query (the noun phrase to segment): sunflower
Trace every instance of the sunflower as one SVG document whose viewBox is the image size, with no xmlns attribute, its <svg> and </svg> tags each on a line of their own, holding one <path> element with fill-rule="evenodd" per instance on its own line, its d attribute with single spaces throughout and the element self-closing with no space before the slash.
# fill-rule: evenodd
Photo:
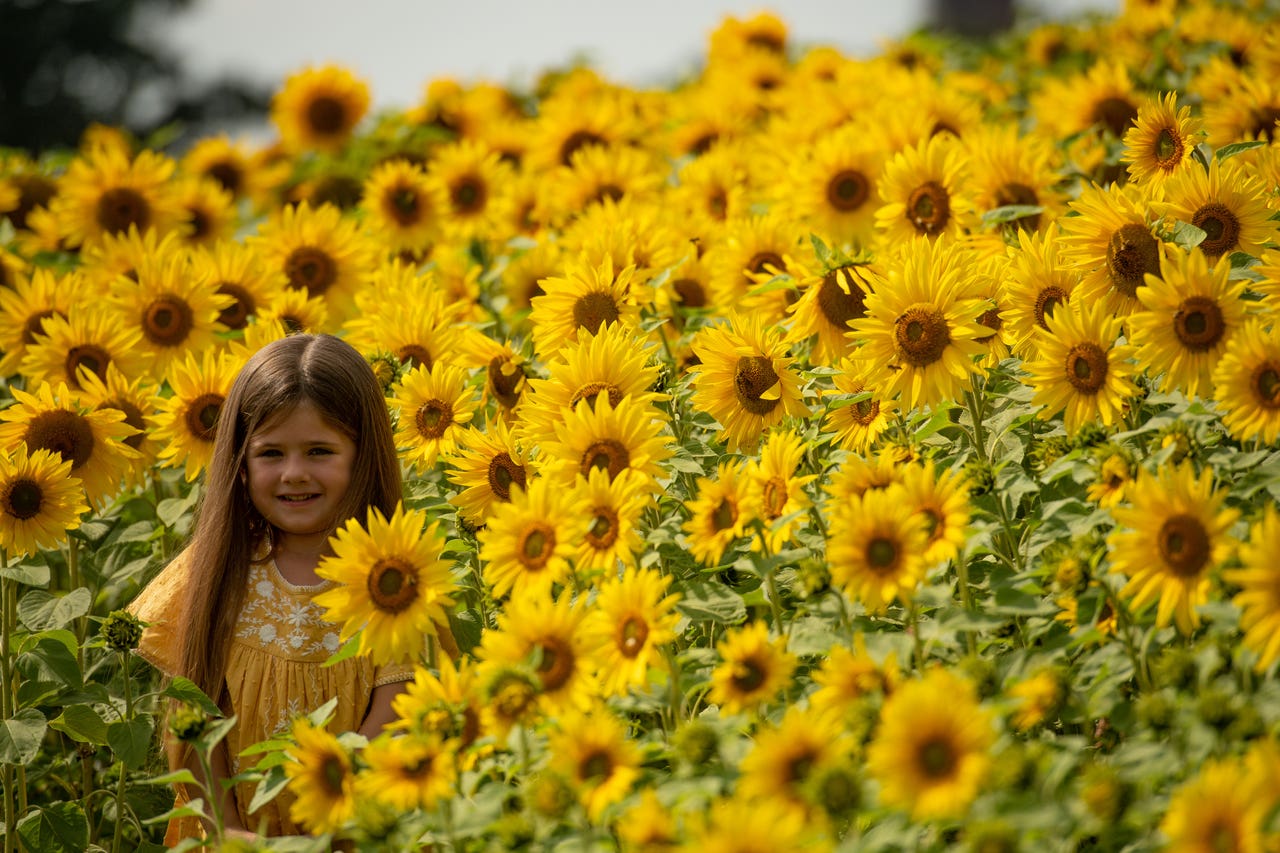
<svg viewBox="0 0 1280 853">
<path fill-rule="evenodd" d="M 1187 253 L 1180 253 L 1162 261 L 1161 277 L 1149 276 L 1137 295 L 1145 310 L 1130 315 L 1127 322 L 1138 363 L 1153 376 L 1163 375 L 1159 386 L 1166 391 L 1178 389 L 1190 396 L 1210 393 L 1213 367 L 1218 363 L 1232 335 L 1245 321 L 1247 304 L 1242 299 L 1246 281 L 1230 281 L 1231 265 L 1228 257 L 1220 257 L 1212 266 L 1198 247 Z"/>
<path fill-rule="evenodd" d="M 1121 445 L 1108 443 L 1095 452 L 1092 464 L 1094 471 L 1094 481 L 1088 486 L 1087 497 L 1103 508 L 1109 508 L 1117 506 L 1125 496 L 1127 489 L 1136 474 L 1136 464 L 1130 452 Z"/>
<path fill-rule="evenodd" d="M 7 289 L 12 290 L 17 288 L 22 283 L 26 281 L 31 271 L 31 265 L 21 256 L 4 247 L 0 247 L 0 290 Z"/>
<path fill-rule="evenodd" d="M 1099 420 L 1108 427 L 1121 416 L 1128 401 L 1137 395 L 1137 389 L 1132 380 L 1135 369 L 1130 360 L 1133 346 L 1116 343 L 1122 321 L 1111 315 L 1103 301 L 1078 298 L 1046 318 L 1047 329 L 1037 333 L 1036 358 L 1024 364 L 1034 391 L 1032 405 L 1041 406 L 1038 415 L 1046 420 L 1063 411 L 1067 435 L 1073 435 L 1085 424 Z"/>
<path fill-rule="evenodd" d="M 81 270 L 89 283 L 98 290 L 108 290 L 118 277 L 122 276 L 137 281 L 139 268 L 148 263 L 156 264 L 173 259 L 184 259 L 190 256 L 190 248 L 186 246 L 177 232 L 158 233 L 152 229 L 141 231 L 131 226 L 126 233 L 104 235 L 97 243 L 80 249 Z"/>
<path fill-rule="evenodd" d="M 109 303 L 116 317 L 131 331 L 139 333 L 141 348 L 149 358 L 149 372 L 157 380 L 164 380 L 172 368 L 188 355 L 209 351 L 225 329 L 218 319 L 222 311 L 232 305 L 232 297 L 218 292 L 192 277 L 187 256 L 175 253 L 164 253 L 145 258 L 138 267 L 134 277 L 118 276 L 111 285 Z"/>
<path fill-rule="evenodd" d="M 507 221 L 513 200 L 506 189 L 514 177 L 514 170 L 496 151 L 478 140 L 458 140 L 435 149 L 426 174 L 434 209 L 440 213 L 439 221 L 444 234 L 464 240 L 485 238 Z"/>
<path fill-rule="evenodd" d="M 45 210 L 58 191 L 57 180 L 47 165 L 33 161 L 26 154 L 11 153 L 5 156 L 0 176 L 0 184 L 12 192 L 10 204 L 0 208 L 16 230 L 21 231 L 30 229 L 29 218 L 38 210 Z M 6 189 L 0 189 L 0 193 L 5 193 Z"/>
<path fill-rule="evenodd" d="M 588 214 L 595 208 L 625 201 L 654 201 L 663 186 L 666 177 L 653 153 L 641 148 L 588 146 L 574 152 L 568 165 L 559 167 L 549 172 L 534 217 L 553 225 L 563 225 L 566 220 Z"/>
<path fill-rule="evenodd" d="M 1177 107 L 1177 92 L 1166 92 L 1148 98 L 1138 109 L 1136 124 L 1125 132 L 1123 139 L 1125 150 L 1120 159 L 1128 164 L 1128 173 L 1133 181 L 1159 186 L 1193 164 L 1192 156 L 1203 126 L 1202 119 L 1192 116 L 1190 106 Z"/>
<path fill-rule="evenodd" d="M 926 565 L 932 566 L 944 561 L 959 559 L 967 539 L 967 529 L 971 515 L 968 484 L 963 474 L 954 468 L 937 473 L 932 459 L 922 463 L 904 465 L 901 482 L 909 505 L 924 517 L 927 534 L 926 546 L 923 556 Z"/>
<path fill-rule="evenodd" d="M 335 736 L 315 726 L 305 717 L 297 717 L 289 733 L 296 744 L 286 750 L 285 775 L 288 780 L 289 790 L 296 798 L 289 806 L 290 819 L 316 835 L 337 830 L 354 814 L 356 801 L 354 768 L 351 755 Z"/>
<path fill-rule="evenodd" d="M 450 499 L 468 525 L 477 526 L 485 525 L 496 504 L 509 502 L 515 490 L 524 490 L 532 476 L 527 456 L 504 421 L 500 419 L 487 424 L 483 429 L 472 426 L 459 432 L 455 439 L 455 448 L 444 455 L 447 479 L 463 489 Z"/>
<path fill-rule="evenodd" d="M 374 739 L 360 752 L 364 766 L 356 776 L 354 790 L 357 797 L 380 803 L 392 809 L 403 812 L 419 809 L 431 810 L 437 803 L 454 796 L 457 776 L 453 743 L 431 735 L 424 736 L 411 734 L 395 736 L 384 734 Z"/>
<path fill-rule="evenodd" d="M 430 370 L 438 365 L 457 364 L 460 333 L 455 327 L 459 316 L 459 305 L 450 302 L 438 284 L 432 270 L 419 270 L 399 260 L 381 263 L 369 277 L 367 287 L 356 297 L 357 312 L 344 325 L 348 342 L 364 353 L 389 352 L 409 367 Z"/>
<path fill-rule="evenodd" d="M 884 446 L 873 455 L 849 454 L 832 470 L 824 488 L 830 499 L 840 503 L 852 498 L 859 498 L 868 491 L 883 490 L 903 481 L 903 462 L 894 446 Z"/>
<path fill-rule="evenodd" d="M 1046 319 L 1060 306 L 1069 301 L 1080 280 L 1080 274 L 1061 257 L 1058 225 L 1053 221 L 1040 235 L 1019 231 L 1017 248 L 1011 250 L 1001 302 L 1003 309 L 1001 317 L 1011 339 L 1011 350 L 1029 361 L 1036 353 L 1037 329 L 1048 330 Z"/>
<path fill-rule="evenodd" d="M 953 136 L 937 135 L 899 152 L 887 163 L 881 176 L 880 191 L 884 204 L 877 209 L 875 216 L 882 246 L 892 246 L 908 242 L 915 238 L 934 239 L 942 235 L 957 237 L 963 234 L 972 217 L 972 202 L 964 192 L 965 150 Z"/>
<path fill-rule="evenodd" d="M 126 445 L 139 453 L 141 457 L 132 469 L 134 476 L 128 480 L 140 485 L 156 459 L 160 444 L 153 434 L 157 414 L 162 404 L 158 387 L 144 377 L 129 379 L 114 365 L 109 365 L 103 378 L 92 372 L 80 371 L 81 386 L 79 398 L 82 405 L 95 410 L 116 410 L 124 413 L 124 423 L 139 431 L 123 439 Z"/>
<path fill-rule="evenodd" d="M 44 321 L 55 316 L 65 318 L 70 312 L 72 305 L 78 304 L 87 287 L 81 272 L 73 271 L 60 276 L 52 268 L 36 267 L 29 277 L 17 281 L 13 287 L 0 288 L 0 353 L 0 375 L 11 377 L 17 372 L 28 348 L 44 333 L 43 326 Z"/>
<path fill-rule="evenodd" d="M 764 432 L 782 422 L 785 417 L 807 418 L 809 411 L 802 398 L 799 378 L 791 368 L 794 359 L 789 357 L 780 330 L 768 324 L 762 316 L 732 314 L 727 325 L 709 325 L 700 330 L 693 340 L 692 348 L 699 362 L 691 367 L 694 408 L 715 418 L 721 426 L 721 438 L 731 452 L 754 446 Z"/>
<path fill-rule="evenodd" d="M 834 712 L 847 719 L 856 714 L 858 704 L 867 697 L 891 694 L 900 679 L 896 655 L 892 650 L 879 662 L 867 651 L 864 634 L 856 633 L 853 639 L 853 649 L 837 644 L 831 647 L 826 657 L 813 673 L 813 681 L 817 687 L 809 697 L 810 707 L 819 712 Z"/>
<path fill-rule="evenodd" d="M 489 410 L 490 400 L 494 403 L 493 409 L 498 419 L 510 424 L 524 419 L 528 407 L 520 405 L 528 400 L 530 360 L 524 351 L 523 341 L 496 340 L 473 326 L 459 328 L 458 361 L 470 368 L 482 370 L 484 376 L 481 407 Z"/>
<path fill-rule="evenodd" d="M 29 453 L 25 443 L 19 443 L 16 448 L 0 455 L 0 547 L 8 556 L 19 558 L 58 548 L 66 541 L 66 532 L 80 525 L 80 515 L 88 511 L 80 478 L 71 476 L 72 460 L 63 458 L 54 450 L 38 449 Z"/>
<path fill-rule="evenodd" d="M 764 547 L 771 553 L 777 553 L 790 541 L 794 528 L 804 523 L 811 501 L 805 490 L 806 486 L 815 479 L 816 475 L 797 476 L 797 471 L 804 459 L 808 446 L 803 437 L 791 430 L 771 432 L 761 449 L 758 458 L 748 461 L 745 471 L 747 483 L 746 506 L 749 513 L 763 523 L 762 536 Z M 757 548 L 761 543 L 757 541 L 752 544 Z"/>
<path fill-rule="evenodd" d="M 774 698 L 789 685 L 796 662 L 796 657 L 787 651 L 785 638 L 770 640 L 767 623 L 760 621 L 751 621 L 741 627 L 729 629 L 716 648 L 721 661 L 712 672 L 708 701 L 718 705 L 723 716 L 753 709 Z"/>
<path fill-rule="evenodd" d="M 1161 257 L 1170 250 L 1153 231 L 1152 217 L 1144 190 L 1134 185 L 1111 185 L 1107 190 L 1091 184 L 1069 206 L 1079 216 L 1065 216 L 1058 220 L 1062 233 L 1063 257 L 1082 273 L 1078 294 L 1089 302 L 1105 300 L 1108 310 L 1125 316 L 1139 307 L 1135 291 L 1145 283 L 1146 274 L 1159 275 Z"/>
<path fill-rule="evenodd" d="M 117 493 L 139 459 L 139 453 L 123 442 L 137 431 L 124 422 L 124 412 L 106 409 L 89 410 L 61 383 L 56 386 L 41 382 L 32 393 L 10 387 L 14 403 L 0 413 L 0 450 L 12 452 L 24 443 L 31 454 L 44 450 L 58 455 L 62 461 L 70 462 L 70 475 L 81 480 L 87 502 L 96 510 L 102 510 Z"/>
<path fill-rule="evenodd" d="M 991 761 L 990 750 L 996 737 L 990 713 L 979 705 L 973 685 L 948 670 L 935 665 L 920 678 L 902 683 L 886 700 L 881 710 L 880 723 L 867 752 L 867 770 L 880 784 L 879 799 L 883 805 L 904 809 L 916 820 L 963 816 L 985 780 Z"/>
<path fill-rule="evenodd" d="M 625 726 L 607 709 L 600 705 L 592 714 L 573 710 L 560 719 L 557 727 L 548 737 L 549 768 L 562 774 L 574 786 L 590 821 L 600 821 L 606 809 L 624 798 L 639 775 L 642 757 L 641 750 L 627 735 Z"/>
<path fill-rule="evenodd" d="M 160 235 L 174 229 L 180 221 L 180 211 L 173 197 L 169 182 L 176 164 L 165 155 L 147 149 L 132 159 L 118 148 L 95 148 L 73 160 L 60 180 L 58 193 L 49 203 L 49 212 L 56 223 L 59 234 L 69 247 L 97 244 L 106 235 L 122 235 L 135 226 L 140 233 L 152 228 Z"/>
<path fill-rule="evenodd" d="M 308 67 L 289 75 L 271 100 L 270 117 L 278 132 L 282 146 L 289 152 L 318 151 L 337 153 L 343 149 L 371 104 L 368 84 L 338 64 L 318 67 Z"/>
<path fill-rule="evenodd" d="M 802 263 L 792 261 L 787 268 L 799 284 L 801 297 L 787 309 L 794 321 L 787 337 L 788 342 L 797 342 L 813 337 L 815 341 L 809 358 L 813 365 L 827 365 L 852 354 L 854 345 L 850 337 L 850 323 L 864 317 L 866 312 L 865 302 L 867 297 L 883 280 L 878 268 L 871 264 L 858 262 L 840 263 L 821 273 L 809 271 Z"/>
<path fill-rule="evenodd" d="M 864 376 L 866 366 L 845 358 L 835 366 L 839 372 L 832 376 L 833 387 L 827 395 L 835 400 L 824 415 L 823 429 L 832 431 L 839 446 L 852 453 L 866 454 L 890 424 L 890 417 L 897 407 L 897 401 L 881 394 L 867 386 Z M 856 402 L 846 403 L 847 399 L 857 397 L 865 393 L 869 396 Z"/>
<path fill-rule="evenodd" d="M 661 662 L 662 647 L 676 639 L 676 629 L 681 617 L 675 609 L 680 594 L 667 594 L 671 578 L 652 570 L 629 566 L 624 572 L 601 583 L 583 627 L 589 638 L 601 679 L 600 686 L 604 696 L 625 695 L 631 688 L 646 686 L 650 668 Z"/>
<path fill-rule="evenodd" d="M 466 369 L 437 362 L 431 369 L 424 365 L 413 368 L 402 377 L 389 403 L 397 415 L 396 442 L 402 449 L 401 458 L 417 471 L 425 473 L 433 467 L 439 454 L 454 448 L 457 433 L 473 418 L 478 402 L 468 383 Z"/>
<path fill-rule="evenodd" d="M 805 809 L 785 800 L 774 798 L 769 799 L 751 798 L 739 794 L 727 798 L 723 797 L 712 800 L 700 825 L 687 829 L 688 839 L 677 849 L 683 853 L 758 853 L 762 851 L 804 850 L 808 853 L 829 853 L 833 848 L 831 841 L 811 820 Z"/>
<path fill-rule="evenodd" d="M 482 704 L 474 661 L 468 657 L 459 658 L 456 663 L 446 655 L 437 662 L 438 675 L 425 666 L 417 663 L 414 668 L 414 680 L 391 700 L 396 720 L 385 728 L 396 732 L 403 731 L 422 736 L 439 738 L 455 745 L 460 754 L 460 769 L 469 769 L 475 758 L 475 752 L 464 752 L 479 740 Z"/>
<path fill-rule="evenodd" d="M 990 331 L 977 321 L 988 306 L 981 301 L 965 297 L 963 287 L 972 271 L 973 258 L 952 241 L 932 241 L 922 237 L 910 240 L 899 263 L 890 270 L 888 281 L 868 295 L 866 303 L 867 316 L 852 323 L 853 337 L 863 341 L 854 358 L 869 363 L 888 378 L 879 390 L 887 396 L 902 397 L 905 408 L 933 406 L 958 397 L 969 375 L 978 371 L 974 358 L 984 351 L 978 340 Z"/>
<path fill-rule="evenodd" d="M 175 364 L 167 379 L 173 394 L 164 400 L 162 410 L 155 416 L 155 439 L 165 445 L 156 456 L 163 465 L 171 467 L 185 466 L 185 475 L 188 482 L 194 481 L 209 463 L 212 457 L 216 429 L 222 405 L 243 362 L 238 358 L 206 350 L 199 359 L 190 353 L 184 361 Z"/>
<path fill-rule="evenodd" d="M 590 706 L 597 695 L 598 688 L 590 657 L 590 648 L 584 625 L 587 608 L 566 594 L 556 599 L 542 593 L 511 597 L 498 619 L 496 628 L 484 631 L 477 654 L 481 662 L 481 681 L 488 685 L 491 703 L 496 689 L 519 682 L 509 677 L 512 667 L 530 667 L 538 705 L 548 713 Z M 509 675 L 499 681 L 494 678 L 505 673 Z"/>
<path fill-rule="evenodd" d="M 743 796 L 765 800 L 780 799 L 800 805 L 807 803 L 807 786 L 826 769 L 842 762 L 848 757 L 851 739 L 839 716 L 833 713 L 792 706 L 787 709 L 782 718 L 776 725 L 760 727 L 755 733 L 752 746 L 740 763 L 741 778 L 738 789 Z"/>
<path fill-rule="evenodd" d="M 1250 320 L 1243 325 L 1228 344 L 1214 371 L 1212 379 L 1215 403 L 1222 412 L 1222 423 L 1230 435 L 1241 441 L 1259 438 L 1268 445 L 1274 444 L 1280 435 L 1280 326 L 1265 327 L 1261 320 Z"/>
<path fill-rule="evenodd" d="M 231 303 L 222 309 L 216 320 L 229 331 L 241 331 L 268 305 L 280 300 L 288 281 L 280 270 L 266 267 L 256 249 L 239 241 L 221 241 L 210 247 L 200 247 L 190 255 L 190 275 L 203 289 L 231 299 Z"/>
<path fill-rule="evenodd" d="M 1258 140 L 1274 141 L 1277 134 L 1277 122 L 1280 118 L 1280 89 L 1264 74 L 1241 74 L 1234 68 L 1231 84 L 1221 97 L 1206 103 L 1203 113 L 1210 145 L 1218 149 L 1234 142 Z"/>
<path fill-rule="evenodd" d="M 1011 355 L 1014 342 L 1014 335 L 1007 322 L 1009 306 L 1006 284 L 1011 257 L 1007 254 L 987 257 L 980 262 L 963 290 L 965 297 L 982 300 L 988 307 L 977 319 L 985 333 L 976 341 L 985 346 L 985 354 L 980 361 L 981 366 L 989 370 L 998 367 L 1002 361 Z"/>
<path fill-rule="evenodd" d="M 1085 72 L 1048 79 L 1032 97 L 1032 110 L 1040 126 L 1053 137 L 1061 139 L 1086 133 L 1092 135 L 1110 134 L 1116 139 L 1122 139 L 1138 115 L 1140 98 L 1125 65 L 1120 61 L 1099 60 Z"/>
<path fill-rule="evenodd" d="M 900 484 L 888 488 L 867 490 L 861 496 L 851 495 L 828 507 L 827 559 L 833 581 L 841 586 L 849 596 L 861 602 L 873 613 L 883 612 L 896 599 L 904 604 L 909 603 L 929 566 L 925 559 L 929 533 L 924 515 L 914 508 Z"/>
<path fill-rule="evenodd" d="M 625 398 L 615 407 L 611 405 L 607 394 L 600 394 L 587 404 L 565 412 L 562 421 L 555 425 L 555 439 L 541 441 L 541 450 L 547 462 L 548 473 L 564 486 L 571 486 L 580 476 L 586 478 L 593 469 L 605 469 L 611 481 L 628 469 L 636 476 L 642 488 L 656 491 L 658 484 L 668 473 L 663 463 L 673 455 L 672 436 L 663 432 L 665 417 L 654 406 Z"/>
<path fill-rule="evenodd" d="M 611 257 L 605 256 L 599 265 L 592 265 L 584 254 L 576 261 L 568 260 L 564 275 L 545 278 L 540 283 L 543 293 L 531 299 L 532 310 L 529 319 L 533 327 L 533 338 L 537 352 L 546 359 L 553 356 L 565 345 L 583 336 L 598 334 L 601 329 L 615 323 L 632 330 L 638 325 L 639 311 L 634 299 L 629 294 L 635 267 L 627 267 L 615 273 Z"/>
<path fill-rule="evenodd" d="M 697 497 L 687 502 L 686 507 L 689 517 L 683 525 L 690 554 L 703 563 L 718 564 L 725 551 L 737 540 L 746 535 L 746 527 L 751 517 L 746 505 L 747 482 L 742 465 L 731 461 L 720 461 L 714 478 L 697 477 Z"/>
<path fill-rule="evenodd" d="M 980 125 L 965 134 L 964 144 L 969 157 L 968 183 L 976 212 L 984 215 L 994 210 L 1011 206 L 1038 208 L 996 225 L 993 232 L 998 239 L 993 242 L 998 252 L 1003 253 L 1006 239 L 1016 233 L 1041 231 L 1060 216 L 1065 207 L 1057 187 L 1059 166 L 1054 148 L 1040 137 L 1020 133 L 1015 125 L 1001 123 Z"/>
<path fill-rule="evenodd" d="M 258 251 L 268 269 L 283 273 L 290 288 L 303 292 L 310 298 L 323 297 L 333 322 L 345 319 L 351 309 L 362 278 L 369 272 L 375 249 L 372 241 L 360 231 L 354 222 L 343 218 L 339 208 L 327 204 L 314 208 L 305 202 L 295 205 L 289 205 L 260 226 L 256 234 L 249 237 L 246 242 Z"/>
<path fill-rule="evenodd" d="M 722 223 L 739 220 L 749 215 L 751 201 L 750 178 L 743 145 L 717 144 L 708 152 L 682 165 L 676 174 L 677 185 L 669 191 L 672 203 L 687 216 L 698 222 Z"/>
<path fill-rule="evenodd" d="M 1261 518 L 1251 527 L 1249 541 L 1239 548 L 1241 568 L 1224 571 L 1223 576 L 1227 582 L 1240 587 L 1240 591 L 1233 597 L 1233 604 L 1241 610 L 1240 624 L 1244 645 L 1258 655 L 1255 667 L 1259 672 L 1266 670 L 1280 657 L 1280 557 L 1280 516 L 1274 506 L 1267 506 Z"/>
<path fill-rule="evenodd" d="M 1240 760 L 1209 758 L 1199 769 L 1193 778 L 1181 784 L 1170 797 L 1167 809 L 1160 823 L 1160 831 L 1168 841 L 1164 848 L 1172 853 L 1206 853 L 1213 850 L 1229 850 L 1252 853 L 1260 853 L 1274 845 L 1274 836 L 1266 832 L 1269 812 L 1275 801 L 1274 789 L 1269 792 L 1244 773 Z"/>
<path fill-rule="evenodd" d="M 847 124 L 821 137 L 800 154 L 777 187 L 779 198 L 784 201 L 787 215 L 791 219 L 808 223 L 819 237 L 834 244 L 866 247 L 872 242 L 879 191 L 877 185 L 883 164 L 883 150 L 868 138 L 862 125 Z"/>
<path fill-rule="evenodd" d="M 560 240 L 568 256 L 584 256 L 593 261 L 607 256 L 612 259 L 614 270 L 635 266 L 628 294 L 642 307 L 659 302 L 659 288 L 665 283 L 674 268 L 697 253 L 687 231 L 671 219 L 664 206 L 653 200 L 641 200 L 625 197 L 617 201 L 607 200 L 586 209 L 560 233 Z"/>
<path fill-rule="evenodd" d="M 554 585 L 565 582 L 571 571 L 570 561 L 576 549 L 568 514 L 568 496 L 561 488 L 540 477 L 530 479 L 527 488 L 510 491 L 510 501 L 493 505 L 485 527 L 478 534 L 483 577 L 497 599 L 513 592 L 513 599 L 521 599 L 533 595 L 549 595 Z"/>
<path fill-rule="evenodd" d="M 1051 668 L 1046 667 L 1031 674 L 1011 685 L 1005 692 L 1007 697 L 1015 702 L 1010 721 L 1018 731 L 1025 732 L 1052 720 L 1052 716 L 1058 713 L 1066 698 L 1066 689 L 1061 676 Z"/>
<path fill-rule="evenodd" d="M 291 168 L 286 161 L 268 163 L 248 150 L 244 143 L 234 142 L 225 134 L 195 140 L 180 161 L 181 171 L 186 174 L 212 179 L 232 196 L 233 200 L 248 199 L 259 209 L 265 206 L 272 191 L 282 184 Z"/>
<path fill-rule="evenodd" d="M 533 378 L 528 379 L 529 394 L 521 411 L 522 432 L 530 436 L 551 434 L 566 412 L 576 409 L 584 402 L 588 407 L 603 393 L 615 409 L 625 398 L 643 407 L 666 399 L 668 395 L 651 391 L 657 381 L 660 367 L 652 346 L 636 340 L 634 329 L 615 323 L 606 326 L 595 335 L 579 337 L 562 347 L 546 365 L 547 379 Z"/>
<path fill-rule="evenodd" d="M 527 156 L 523 164 L 526 170 L 542 171 L 559 166 L 569 166 L 574 154 L 587 147 L 609 146 L 636 138 L 640 127 L 638 118 L 619 93 L 598 87 L 589 81 L 588 88 L 595 91 L 580 92 L 576 98 L 567 87 L 544 99 L 539 105 L 539 113 L 530 128 Z"/>
<path fill-rule="evenodd" d="M 21 369 L 29 383 L 39 382 L 64 383 L 77 392 L 84 390 L 82 370 L 103 380 L 111 366 L 133 379 L 144 371 L 145 357 L 138 351 L 142 336 L 139 330 L 120 324 L 109 314 L 86 307 L 74 306 L 66 316 L 52 315 L 43 321 L 41 334 L 36 335 L 33 343 L 25 349 Z"/>
<path fill-rule="evenodd" d="M 585 478 L 578 478 L 569 493 L 570 517 L 575 519 L 580 534 L 575 561 L 576 567 L 588 574 L 600 571 L 611 573 L 618 565 L 631 563 L 642 548 L 638 527 L 641 514 L 653 501 L 645 478 L 628 469 L 611 478 L 607 467 L 591 468 Z"/>
<path fill-rule="evenodd" d="M 441 226 L 425 171 L 421 166 L 402 158 L 395 158 L 382 163 L 374 168 L 364 182 L 360 207 L 364 213 L 364 230 L 378 239 L 389 252 L 415 254 L 427 251 L 438 238 Z"/>
<path fill-rule="evenodd" d="M 1238 251 L 1257 256 L 1275 235 L 1276 229 L 1268 203 L 1270 191 L 1262 182 L 1233 161 L 1224 162 L 1214 157 L 1207 171 L 1199 168 L 1188 169 L 1165 182 L 1162 200 L 1152 202 L 1151 207 L 1168 222 L 1188 222 L 1204 231 L 1207 236 L 1197 245 L 1212 261 Z"/>
<path fill-rule="evenodd" d="M 620 849 L 626 853 L 655 853 L 675 849 L 679 836 L 672 810 L 664 806 L 653 788 L 645 788 L 640 794 L 639 799 L 619 816 L 616 825 L 616 831 L 620 844 Z"/>
<path fill-rule="evenodd" d="M 437 637 L 453 603 L 451 594 L 455 586 L 448 561 L 443 558 L 438 523 L 426 524 L 426 512 L 398 507 L 389 520 L 375 507 L 370 507 L 366 525 L 353 517 L 329 539 L 333 553 L 323 557 L 315 570 L 320 577 L 336 582 L 339 586 L 313 596 L 317 605 L 326 608 L 325 620 L 342 624 L 340 639 L 344 642 L 360 632 L 359 654 L 370 656 L 377 665 L 415 659 L 424 652 L 423 637 Z"/>
<path fill-rule="evenodd" d="M 727 221 L 722 231 L 706 249 L 703 259 L 710 272 L 710 300 L 722 313 L 759 314 L 762 322 L 780 322 L 784 319 L 793 287 L 777 287 L 769 283 L 786 271 L 786 258 L 795 253 L 800 245 L 801 232 L 797 223 L 775 212 Z"/>
<path fill-rule="evenodd" d="M 193 247 L 200 246 L 212 246 L 220 241 L 234 239 L 238 223 L 238 217 L 232 195 L 213 179 L 186 176 L 176 180 L 172 190 L 174 203 L 180 212 L 180 224 L 176 230 L 183 244 Z"/>
<path fill-rule="evenodd" d="M 1207 468 L 1197 476 L 1189 460 L 1177 466 L 1166 465 L 1153 474 L 1142 469 L 1129 492 L 1129 504 L 1112 510 L 1117 526 L 1107 538 L 1112 567 L 1130 578 L 1120 593 L 1138 610 L 1158 599 L 1156 623 L 1162 628 L 1174 620 L 1182 633 L 1189 634 L 1200 624 L 1197 608 L 1208 601 L 1211 572 L 1231 554 L 1236 541 L 1228 532 L 1240 512 L 1223 506 L 1228 491 L 1213 489 L 1213 472 Z"/>
</svg>

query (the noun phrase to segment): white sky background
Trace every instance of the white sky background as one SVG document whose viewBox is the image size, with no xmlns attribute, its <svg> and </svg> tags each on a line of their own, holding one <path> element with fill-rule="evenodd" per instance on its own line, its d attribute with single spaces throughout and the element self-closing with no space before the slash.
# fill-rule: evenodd
<svg viewBox="0 0 1280 853">
<path fill-rule="evenodd" d="M 201 80 L 231 72 L 276 87 L 291 73 L 309 64 L 342 63 L 370 83 L 375 108 L 403 108 L 419 102 L 428 80 L 451 76 L 465 84 L 486 81 L 526 90 L 542 71 L 584 58 L 607 79 L 633 87 L 664 86 L 701 66 L 710 34 L 728 15 L 743 19 L 767 8 L 787 23 L 793 46 L 830 45 L 853 57 L 876 54 L 883 40 L 905 36 L 920 24 L 929 9 L 929 0 L 783 0 L 772 4 L 723 0 L 634 0 L 623 4 L 598 0 L 270 0 L 198 0 L 189 9 L 169 19 L 147 24 L 183 61 L 186 72 Z M 1086 10 L 1116 13 L 1121 0 L 1042 0 L 1034 6 L 1060 17 Z"/>
</svg>

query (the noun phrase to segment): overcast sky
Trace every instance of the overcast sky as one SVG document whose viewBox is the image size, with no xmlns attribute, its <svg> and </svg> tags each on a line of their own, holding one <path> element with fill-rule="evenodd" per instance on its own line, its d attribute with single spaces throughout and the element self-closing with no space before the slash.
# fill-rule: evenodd
<svg viewBox="0 0 1280 853">
<path fill-rule="evenodd" d="M 152 24 L 179 55 L 188 71 L 202 79 L 232 72 L 276 86 L 289 74 L 309 64 L 341 62 L 370 83 L 375 107 L 406 107 L 419 101 L 426 81 L 449 75 L 467 83 L 484 80 L 524 89 L 543 71 L 582 56 L 611 81 L 634 86 L 667 84 L 700 64 L 710 33 L 729 15 L 744 19 L 767 7 L 788 24 L 793 45 L 831 45 L 852 56 L 872 55 L 884 39 L 901 37 L 918 26 L 929 7 L 929 0 L 791 0 L 770 4 L 724 0 L 634 0 L 622 4 L 600 0 L 335 0 L 198 0 L 187 10 L 169 20 Z M 1059 15 L 1087 9 L 1115 12 L 1121 0 L 1042 0 L 1040 8 L 1050 7 Z"/>
</svg>

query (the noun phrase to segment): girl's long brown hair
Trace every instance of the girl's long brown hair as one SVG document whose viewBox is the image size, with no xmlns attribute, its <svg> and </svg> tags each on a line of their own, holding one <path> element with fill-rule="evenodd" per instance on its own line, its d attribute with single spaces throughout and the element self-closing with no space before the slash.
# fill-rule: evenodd
<svg viewBox="0 0 1280 853">
<path fill-rule="evenodd" d="M 249 359 L 238 375 L 219 413 L 213 454 L 185 558 L 190 560 L 190 582 L 185 591 L 180 612 L 186 615 L 177 669 L 221 705 L 226 664 L 252 563 L 266 545 L 272 531 L 250 501 L 246 479 L 246 444 L 255 431 L 305 401 L 312 403 L 324 419 L 350 436 L 356 448 L 349 486 L 334 523 L 335 528 L 354 516 L 363 522 L 371 505 L 390 517 L 402 496 L 401 475 L 385 399 L 369 364 L 354 348 L 335 336 L 296 334 L 269 344 Z"/>
</svg>

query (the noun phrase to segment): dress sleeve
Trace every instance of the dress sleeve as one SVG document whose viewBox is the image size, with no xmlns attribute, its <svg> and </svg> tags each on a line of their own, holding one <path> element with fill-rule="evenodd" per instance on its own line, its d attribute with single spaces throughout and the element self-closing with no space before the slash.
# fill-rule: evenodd
<svg viewBox="0 0 1280 853">
<path fill-rule="evenodd" d="M 139 594 L 126 609 L 146 624 L 138 649 L 138 654 L 166 675 L 175 676 L 179 662 L 179 644 L 186 621 L 179 611 L 182 606 L 182 593 L 189 578 L 189 560 L 186 550 L 172 560 Z"/>
</svg>

